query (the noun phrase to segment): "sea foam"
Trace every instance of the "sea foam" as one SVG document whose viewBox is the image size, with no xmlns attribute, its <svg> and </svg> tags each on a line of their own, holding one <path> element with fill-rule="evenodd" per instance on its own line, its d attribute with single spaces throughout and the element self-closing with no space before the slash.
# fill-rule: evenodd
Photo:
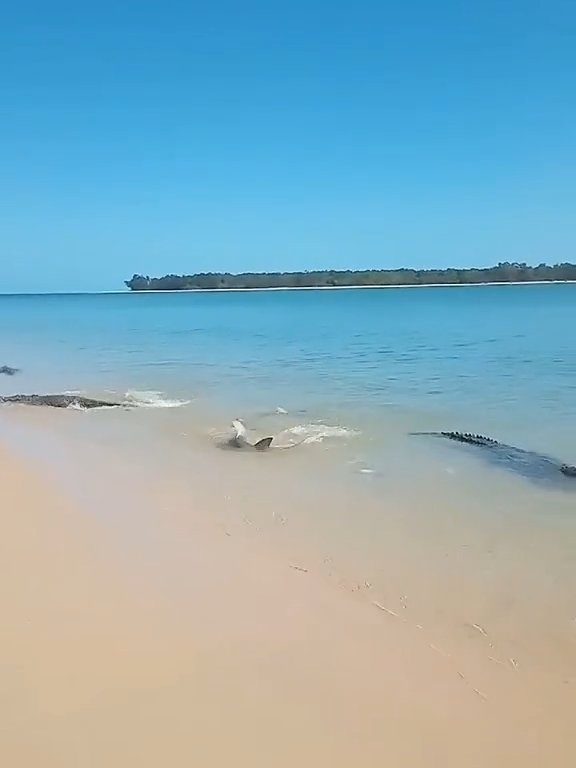
<svg viewBox="0 0 576 768">
<path fill-rule="evenodd" d="M 172 399 L 165 396 L 165 394 L 159 391 L 149 390 L 137 391 L 139 390 L 130 390 L 125 393 L 125 398 L 127 403 L 140 407 L 149 408 L 174 408 L 181 407 L 190 403 L 190 400 Z"/>
</svg>

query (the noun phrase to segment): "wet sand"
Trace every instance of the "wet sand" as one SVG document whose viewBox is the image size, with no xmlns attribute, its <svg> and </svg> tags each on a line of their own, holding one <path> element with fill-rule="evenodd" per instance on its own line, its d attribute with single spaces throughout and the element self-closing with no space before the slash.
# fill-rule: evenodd
<svg viewBox="0 0 576 768">
<path fill-rule="evenodd" d="M 203 495 L 184 499 L 161 482 L 149 485 L 144 495 L 121 493 L 123 505 L 134 504 L 128 516 L 116 508 L 122 467 L 102 478 L 97 502 L 104 512 L 100 518 L 58 482 L 47 462 L 22 461 L 5 444 L 0 451 L 1 586 L 2 626 L 0 633 L 0 759 L 2 764 L 27 768 L 69 768 L 145 766 L 365 766 L 448 767 L 477 766 L 572 766 L 576 760 L 573 732 L 574 680 L 551 686 L 546 674 L 481 657 L 471 665 L 455 639 L 448 653 L 426 631 L 373 597 L 338 588 L 265 537 L 255 537 L 250 526 L 228 526 Z"/>
</svg>

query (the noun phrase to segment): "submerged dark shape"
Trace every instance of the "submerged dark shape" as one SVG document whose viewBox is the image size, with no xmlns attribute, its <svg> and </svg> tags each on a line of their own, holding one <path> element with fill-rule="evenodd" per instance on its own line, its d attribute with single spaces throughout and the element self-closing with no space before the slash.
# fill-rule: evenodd
<svg viewBox="0 0 576 768">
<path fill-rule="evenodd" d="M 412 434 L 419 435 L 427 435 L 444 438 L 476 447 L 484 448 L 483 455 L 494 464 L 516 472 L 531 480 L 538 482 L 563 483 L 563 477 L 570 478 L 576 478 L 576 466 L 572 466 L 540 453 L 529 451 L 505 444 L 491 438 L 476 434 L 453 431 L 442 431 L 440 432 L 421 432 Z"/>
<path fill-rule="evenodd" d="M 42 395 L 32 394 L 30 395 L 18 394 L 10 396 L 0 397 L 0 403 L 4 403 L 21 404 L 35 406 L 45 406 L 59 408 L 77 407 L 82 409 L 107 408 L 126 406 L 123 403 L 104 401 L 76 395 L 61 394 L 49 395 Z"/>
<path fill-rule="evenodd" d="M 0 366 L 0 374 L 9 375 L 7 376 L 12 376 L 19 372 L 19 369 L 11 367 L 12 366 L 2 365 L 4 366 Z"/>
<path fill-rule="evenodd" d="M 267 437 L 260 440 L 255 443 L 251 443 L 246 440 L 243 440 L 233 437 L 228 440 L 220 444 L 220 447 L 232 449 L 250 449 L 258 451 L 265 451 L 270 447 L 274 437 Z"/>
</svg>

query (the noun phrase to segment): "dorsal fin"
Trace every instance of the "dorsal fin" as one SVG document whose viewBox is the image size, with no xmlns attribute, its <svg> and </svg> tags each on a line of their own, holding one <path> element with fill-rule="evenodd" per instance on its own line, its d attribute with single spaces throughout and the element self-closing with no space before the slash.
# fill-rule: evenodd
<svg viewBox="0 0 576 768">
<path fill-rule="evenodd" d="M 267 437 L 257 441 L 254 445 L 255 450 L 262 451 L 267 450 L 270 446 L 273 440 L 273 437 Z"/>
</svg>

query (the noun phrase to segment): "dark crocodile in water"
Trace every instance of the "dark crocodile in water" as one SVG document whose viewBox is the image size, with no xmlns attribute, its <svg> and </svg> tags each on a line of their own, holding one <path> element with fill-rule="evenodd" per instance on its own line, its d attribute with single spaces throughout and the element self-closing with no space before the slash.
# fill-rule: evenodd
<svg viewBox="0 0 576 768">
<path fill-rule="evenodd" d="M 6 365 L 2 365 L 4 366 L 0 366 L 0 374 L 9 375 L 7 376 L 12 376 L 18 373 L 19 373 L 19 369 Z"/>
<path fill-rule="evenodd" d="M 72 394 L 39 395 L 35 394 L 28 395 L 19 394 L 10 396 L 0 397 L 0 403 L 5 403 L 29 405 L 34 406 L 44 406 L 58 408 L 66 408 L 73 407 L 83 409 L 123 407 L 128 407 L 128 404 L 116 402 L 105 401 Z"/>
<path fill-rule="evenodd" d="M 513 471 L 535 482 L 561 484 L 567 479 L 576 479 L 576 466 L 570 465 L 543 454 L 518 448 L 481 435 L 454 431 L 443 431 L 441 432 L 424 432 L 412 433 L 418 435 L 427 435 L 444 438 L 449 440 L 484 449 L 482 453 L 491 463 Z"/>
</svg>

